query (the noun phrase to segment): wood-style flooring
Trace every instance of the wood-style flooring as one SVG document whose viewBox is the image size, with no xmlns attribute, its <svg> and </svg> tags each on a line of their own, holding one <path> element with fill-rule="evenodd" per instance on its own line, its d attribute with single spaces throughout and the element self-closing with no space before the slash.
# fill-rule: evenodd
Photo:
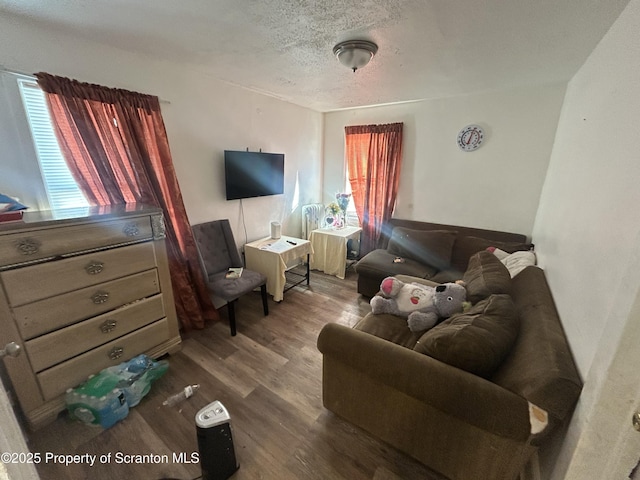
<svg viewBox="0 0 640 480">
<path fill-rule="evenodd" d="M 367 299 L 356 294 L 355 275 L 350 269 L 345 280 L 313 271 L 311 275 L 311 286 L 300 285 L 285 293 L 284 301 L 276 303 L 269 299 L 270 315 L 264 318 L 258 291 L 241 298 L 236 307 L 238 335 L 230 337 L 225 307 L 220 312 L 223 320 L 204 329 L 183 334 L 182 351 L 166 358 L 170 365 L 167 373 L 154 384 L 149 394 L 121 422 L 106 430 L 71 422 L 64 413 L 52 424 L 28 435 L 31 451 L 42 456 L 37 470 L 43 480 L 75 479 L 110 480 L 154 480 L 168 478 L 190 480 L 202 477 L 199 463 L 188 463 L 198 451 L 194 418 L 200 409 L 215 400 L 221 401 L 230 413 L 237 459 L 240 467 L 233 479 L 365 479 L 382 480 L 415 479 L 443 480 L 440 476 L 419 463 L 336 416 L 323 407 L 321 395 L 322 358 L 316 347 L 317 335 L 325 323 L 336 322 L 351 326 L 370 310 Z M 190 384 L 199 384 L 200 388 L 193 397 L 172 408 L 162 406 L 163 400 Z M 66 458 L 52 455 L 78 456 L 65 465 Z M 94 466 L 85 463 L 95 457 Z"/>
</svg>

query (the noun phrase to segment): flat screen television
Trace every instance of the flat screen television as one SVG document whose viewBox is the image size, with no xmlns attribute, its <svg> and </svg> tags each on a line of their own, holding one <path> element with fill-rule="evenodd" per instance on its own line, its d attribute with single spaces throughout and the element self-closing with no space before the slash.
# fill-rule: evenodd
<svg viewBox="0 0 640 480">
<path fill-rule="evenodd" d="M 280 154 L 260 152 L 236 151 L 224 150 L 226 199 L 230 200 L 273 195 L 284 194 L 284 154 Z"/>
</svg>

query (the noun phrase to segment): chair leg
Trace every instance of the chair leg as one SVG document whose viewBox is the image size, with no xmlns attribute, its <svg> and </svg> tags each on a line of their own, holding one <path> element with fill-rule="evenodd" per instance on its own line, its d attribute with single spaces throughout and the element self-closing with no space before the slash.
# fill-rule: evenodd
<svg viewBox="0 0 640 480">
<path fill-rule="evenodd" d="M 262 284 L 264 285 L 261 285 L 261 292 L 263 307 L 264 315 L 267 316 L 269 312 L 268 311 L 268 306 L 266 284 Z"/>
<path fill-rule="evenodd" d="M 235 300 L 234 300 L 227 303 L 228 309 L 229 322 L 230 326 L 231 336 L 236 336 L 236 330 L 235 311 L 234 306 Z"/>
</svg>

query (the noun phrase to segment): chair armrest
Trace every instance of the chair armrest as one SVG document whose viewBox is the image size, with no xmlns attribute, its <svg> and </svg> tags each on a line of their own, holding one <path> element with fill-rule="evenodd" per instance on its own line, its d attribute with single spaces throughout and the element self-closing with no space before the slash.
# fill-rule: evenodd
<svg viewBox="0 0 640 480">
<path fill-rule="evenodd" d="M 342 325 L 331 323 L 324 326 L 318 337 L 317 346 L 321 353 L 380 382 L 398 390 L 447 414 L 476 427 L 494 434 L 520 441 L 525 441 L 531 436 L 531 425 L 529 419 L 529 405 L 527 400 L 487 380 L 441 362 L 428 356 L 377 337 Z"/>
</svg>

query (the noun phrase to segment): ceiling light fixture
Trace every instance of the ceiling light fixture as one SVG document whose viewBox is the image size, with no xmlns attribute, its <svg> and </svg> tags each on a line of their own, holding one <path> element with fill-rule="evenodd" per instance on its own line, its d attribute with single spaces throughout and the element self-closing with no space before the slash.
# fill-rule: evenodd
<svg viewBox="0 0 640 480">
<path fill-rule="evenodd" d="M 339 43 L 333 49 L 333 53 L 342 64 L 353 70 L 354 73 L 359 68 L 366 66 L 376 53 L 379 47 L 374 43 L 362 40 L 353 40 Z"/>
</svg>

